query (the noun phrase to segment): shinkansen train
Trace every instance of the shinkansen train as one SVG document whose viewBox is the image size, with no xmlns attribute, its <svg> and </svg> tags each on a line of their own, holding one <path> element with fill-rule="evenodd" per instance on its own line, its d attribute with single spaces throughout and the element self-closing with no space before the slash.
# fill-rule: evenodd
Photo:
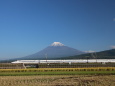
<svg viewBox="0 0 115 86">
<path fill-rule="evenodd" d="M 72 60 L 18 60 L 10 63 L 92 63 L 97 62 L 98 63 L 102 63 L 115 62 L 115 59 L 76 59 Z"/>
</svg>

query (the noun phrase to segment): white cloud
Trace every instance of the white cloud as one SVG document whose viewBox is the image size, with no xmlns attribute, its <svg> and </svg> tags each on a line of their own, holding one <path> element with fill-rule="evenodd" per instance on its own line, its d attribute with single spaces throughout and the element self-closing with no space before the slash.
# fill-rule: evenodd
<svg viewBox="0 0 115 86">
<path fill-rule="evenodd" d="M 87 53 L 94 53 L 95 51 L 90 50 L 88 51 L 84 51 Z"/>
<path fill-rule="evenodd" d="M 113 49 L 115 49 L 115 45 L 110 47 Z"/>
</svg>

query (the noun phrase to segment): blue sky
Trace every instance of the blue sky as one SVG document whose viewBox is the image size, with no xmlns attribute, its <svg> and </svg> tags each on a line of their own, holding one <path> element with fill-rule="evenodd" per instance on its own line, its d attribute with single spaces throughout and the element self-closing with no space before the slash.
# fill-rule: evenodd
<svg viewBox="0 0 115 86">
<path fill-rule="evenodd" d="M 21 57 L 35 53 L 45 48 L 55 41 L 60 42 L 70 47 L 83 51 L 90 51 L 88 50 L 97 51 L 101 51 L 111 49 L 112 47 L 115 48 L 115 0 L 0 0 L 0 59 L 13 58 Z"/>
</svg>

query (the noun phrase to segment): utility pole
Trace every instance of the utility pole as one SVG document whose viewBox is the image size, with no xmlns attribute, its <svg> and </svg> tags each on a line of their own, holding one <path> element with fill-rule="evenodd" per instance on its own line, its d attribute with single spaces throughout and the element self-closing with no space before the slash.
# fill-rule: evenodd
<svg viewBox="0 0 115 86">
<path fill-rule="evenodd" d="M 88 57 L 90 56 L 86 56 L 87 60 L 87 64 L 88 62 Z"/>
<path fill-rule="evenodd" d="M 93 55 L 93 53 L 91 53 L 92 56 L 96 61 L 97 64 L 97 56 L 95 51 Z M 95 53 L 95 57 L 94 55 Z"/>
<path fill-rule="evenodd" d="M 47 62 L 47 53 L 45 54 L 46 58 L 46 64 Z"/>
<path fill-rule="evenodd" d="M 97 55 L 95 51 L 96 59 L 96 64 L 97 62 Z"/>
</svg>

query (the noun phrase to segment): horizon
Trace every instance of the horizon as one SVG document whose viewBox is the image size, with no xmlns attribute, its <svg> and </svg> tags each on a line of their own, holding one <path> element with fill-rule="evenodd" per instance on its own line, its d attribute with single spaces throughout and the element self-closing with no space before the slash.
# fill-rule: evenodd
<svg viewBox="0 0 115 86">
<path fill-rule="evenodd" d="M 0 48 L 0 60 L 12 58 L 24 57 L 25 56 L 33 54 L 42 50 L 53 43 L 54 42 L 59 42 L 63 44 L 72 48 L 74 48 L 81 51 L 88 51 L 93 52 L 93 51 L 97 52 L 106 50 L 115 49 L 115 39 L 114 41 L 115 34 L 114 36 L 115 28 L 115 4 L 114 6 L 115 0 L 110 0 L 112 1 L 106 0 L 76 0 L 46 0 L 33 0 L 35 1 L 29 0 L 6 0 L 4 1 L 0 1 L 0 7 L 1 11 L 0 18 Z"/>
</svg>

